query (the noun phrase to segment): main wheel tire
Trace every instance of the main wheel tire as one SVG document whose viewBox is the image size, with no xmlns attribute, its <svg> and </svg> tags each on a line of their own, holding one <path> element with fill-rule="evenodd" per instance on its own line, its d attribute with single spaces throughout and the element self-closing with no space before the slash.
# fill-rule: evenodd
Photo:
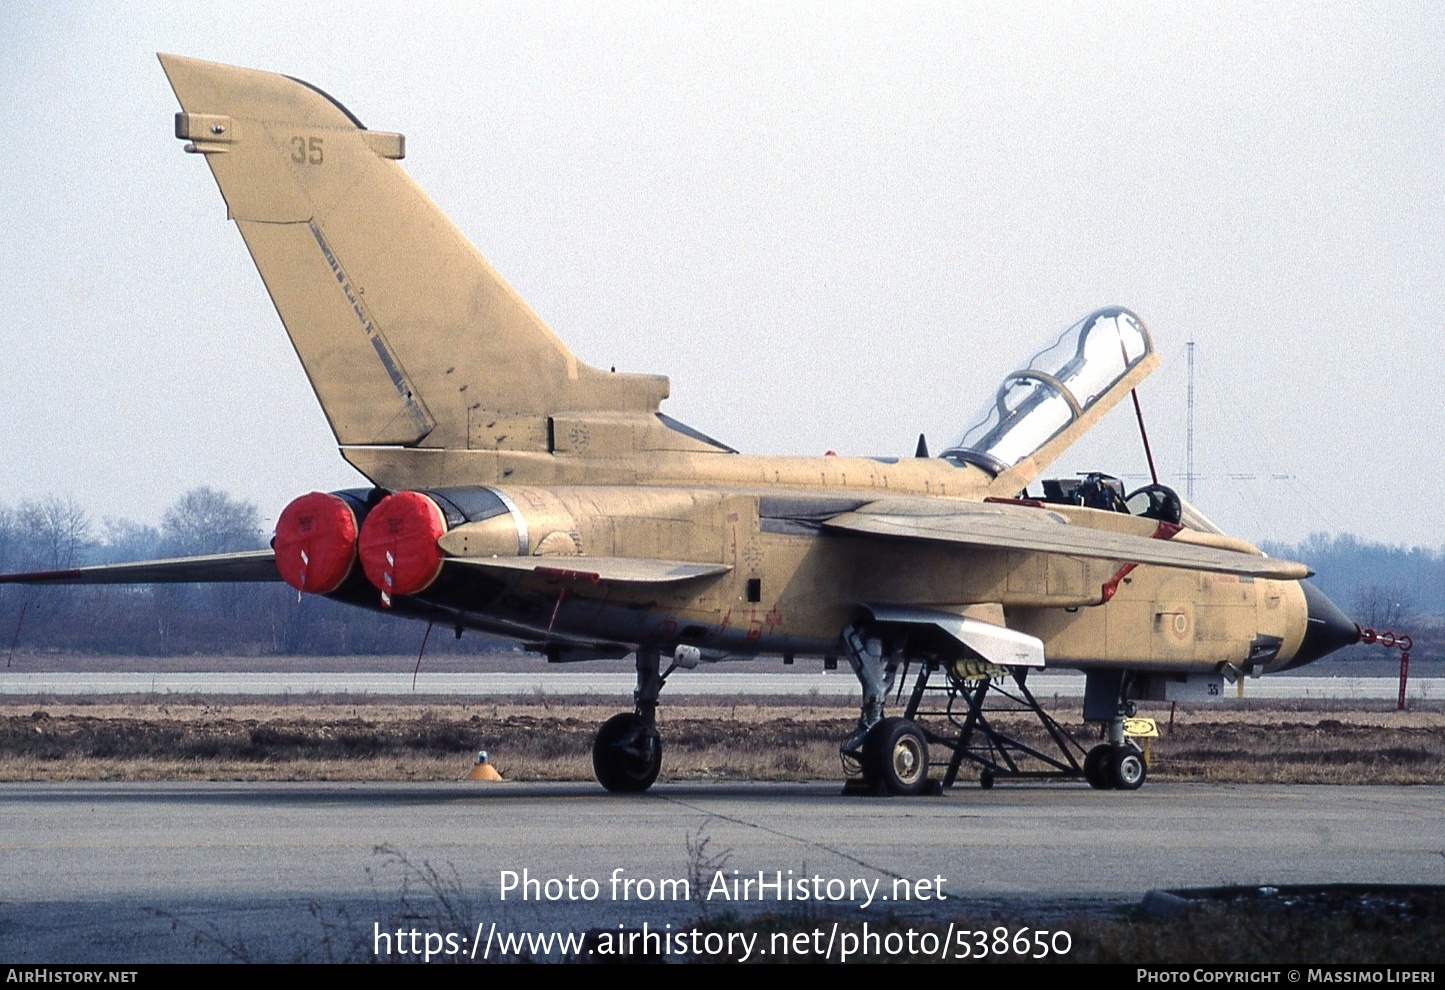
<svg viewBox="0 0 1445 990">
<path fill-rule="evenodd" d="M 1141 787 L 1147 776 L 1147 767 L 1140 752 L 1131 746 L 1122 746 L 1114 753 L 1109 767 L 1112 786 L 1124 790 L 1136 790 Z"/>
<path fill-rule="evenodd" d="M 917 795 L 922 793 L 928 785 L 929 760 L 926 741 L 920 728 L 910 720 L 896 717 L 882 719 L 870 732 L 864 742 L 865 775 L 876 782 L 880 782 L 887 793 L 898 795 Z"/>
<path fill-rule="evenodd" d="M 1113 749 L 1107 744 L 1100 744 L 1091 749 L 1084 758 L 1083 769 L 1084 777 L 1091 787 L 1098 789 L 1110 789 L 1113 785 L 1111 775 L 1111 763 L 1113 756 Z"/>
<path fill-rule="evenodd" d="M 655 735 L 641 736 L 643 722 L 641 716 L 634 713 L 620 713 L 607 720 L 598 731 L 593 746 L 593 765 L 596 779 L 606 790 L 616 793 L 637 793 L 647 790 L 654 782 L 659 774 L 662 757 L 661 739 Z M 628 749 L 621 744 L 630 737 L 634 737 Z M 647 753 L 645 757 L 630 749 L 641 748 Z"/>
</svg>

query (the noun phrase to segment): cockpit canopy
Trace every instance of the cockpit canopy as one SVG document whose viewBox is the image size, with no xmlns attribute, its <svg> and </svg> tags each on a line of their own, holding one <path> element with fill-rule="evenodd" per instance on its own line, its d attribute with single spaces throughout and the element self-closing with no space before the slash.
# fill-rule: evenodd
<svg viewBox="0 0 1445 990">
<path fill-rule="evenodd" d="M 972 419 L 970 427 L 941 456 L 956 463 L 976 465 L 996 476 L 1035 454 L 1075 423 L 1086 429 L 1157 364 L 1150 335 L 1140 319 L 1125 308 L 1111 307 L 1096 311 L 1077 322 L 1019 369 L 1005 376 L 992 401 Z"/>
</svg>

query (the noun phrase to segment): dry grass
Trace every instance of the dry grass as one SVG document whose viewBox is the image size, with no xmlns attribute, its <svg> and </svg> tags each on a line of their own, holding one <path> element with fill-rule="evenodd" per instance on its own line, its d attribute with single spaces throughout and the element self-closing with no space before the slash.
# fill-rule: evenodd
<svg viewBox="0 0 1445 990">
<path fill-rule="evenodd" d="M 1402 921 L 1397 915 L 1372 914 L 1364 910 L 1316 911 L 1271 911 L 1254 906 L 1210 905 L 1192 914 L 1187 920 L 1146 918 L 1092 918 L 1071 926 L 1078 947 L 1068 961 L 1083 962 L 1184 964 L 1223 961 L 1246 963 L 1439 965 L 1440 946 L 1445 943 L 1445 907 L 1438 892 L 1419 914 Z"/>
<path fill-rule="evenodd" d="M 326 701 L 234 704 L 187 700 L 0 705 L 0 780 L 455 780 L 465 775 L 477 750 L 485 748 L 502 774 L 513 780 L 590 780 L 592 735 L 618 704 L 545 698 L 481 704 Z M 1340 710 L 1336 705 L 1262 707 L 1257 701 L 1247 708 L 1211 706 L 1178 711 L 1170 730 L 1167 709 L 1154 712 L 1165 735 L 1151 744 L 1153 780 L 1320 783 L 1445 783 L 1445 711 Z M 848 705 L 815 703 L 716 703 L 665 705 L 659 718 L 665 741 L 664 780 L 781 780 L 838 779 L 841 774 L 837 747 L 856 717 Z M 1003 718 L 1017 734 L 1042 743 L 1042 735 L 1025 718 Z M 1092 730 L 1073 725 L 1081 740 L 1092 740 Z"/>
<path fill-rule="evenodd" d="M 1321 888 L 1321 896 L 1304 903 L 1270 905 L 1247 897 L 1231 902 L 1207 903 L 1179 918 L 1146 918 L 1137 908 L 1086 913 L 1048 912 L 1032 906 L 1026 913 L 963 910 L 953 919 L 954 931 L 989 932 L 983 943 L 994 947 L 993 936 L 1001 926 L 1011 936 L 1021 930 L 1069 933 L 1069 952 L 1037 959 L 1005 953 L 972 961 L 1158 964 L 1271 964 L 1322 965 L 1356 964 L 1438 966 L 1441 945 L 1445 943 L 1445 895 L 1440 888 L 1414 888 L 1390 895 L 1382 888 L 1360 893 L 1334 892 Z M 857 917 L 801 912 L 753 918 L 720 917 L 703 924 L 713 930 L 761 932 L 760 945 L 769 946 L 773 932 L 795 933 L 829 929 L 836 919 L 844 931 L 859 931 Z M 875 932 L 934 932 L 940 946 L 946 944 L 949 918 L 920 922 L 892 918 L 871 924 Z M 890 955 L 881 952 L 861 953 L 851 961 L 939 962 L 938 953 L 929 958 L 919 952 Z M 814 962 L 817 956 L 768 957 L 753 960 L 767 962 Z M 955 956 L 978 945 L 972 938 L 953 944 Z"/>
</svg>

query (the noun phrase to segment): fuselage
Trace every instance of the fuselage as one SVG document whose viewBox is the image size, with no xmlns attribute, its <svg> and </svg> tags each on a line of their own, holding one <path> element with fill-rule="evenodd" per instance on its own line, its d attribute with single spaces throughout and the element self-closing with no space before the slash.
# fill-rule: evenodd
<svg viewBox="0 0 1445 990">
<path fill-rule="evenodd" d="M 692 452 L 655 452 L 630 463 L 529 451 L 397 451 L 411 489 L 443 493 L 483 474 L 514 508 L 483 522 L 461 522 L 442 540 L 449 553 L 470 557 L 530 555 L 556 558 L 548 574 L 444 573 L 402 609 L 518 638 L 560 659 L 619 654 L 635 643 L 696 645 L 711 660 L 760 655 L 834 657 L 840 652 L 839 633 L 866 604 L 907 605 L 959 612 L 999 606 L 1002 622 L 1042 639 L 1050 665 L 1084 668 L 1118 666 L 1136 670 L 1211 671 L 1227 664 L 1261 673 L 1291 664 L 1304 640 L 1310 615 L 1300 583 L 1146 565 L 1120 572 L 1125 562 L 901 540 L 871 539 L 825 531 L 825 518 L 888 496 L 978 502 L 989 496 L 995 479 L 985 471 L 930 458 L 774 457 Z M 661 588 L 585 580 L 588 557 L 643 557 L 726 565 L 721 575 Z M 1049 505 L 1075 525 L 1149 537 L 1157 526 L 1151 519 L 1075 506 Z M 1186 529 L 1173 538 L 1257 554 L 1244 540 Z M 355 602 L 368 591 L 349 586 L 341 595 Z"/>
</svg>

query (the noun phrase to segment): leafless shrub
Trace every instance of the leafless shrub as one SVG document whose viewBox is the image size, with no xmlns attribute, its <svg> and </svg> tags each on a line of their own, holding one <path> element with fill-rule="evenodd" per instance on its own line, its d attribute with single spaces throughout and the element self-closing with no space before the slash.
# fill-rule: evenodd
<svg viewBox="0 0 1445 990">
<path fill-rule="evenodd" d="M 688 863 L 688 875 L 690 896 L 698 911 L 700 918 L 705 921 L 709 918 L 709 901 L 705 893 L 716 874 L 724 869 L 731 858 L 732 852 L 730 848 L 712 849 L 712 839 L 708 832 L 709 819 L 700 824 L 694 832 L 688 834 L 685 840 Z"/>
</svg>

